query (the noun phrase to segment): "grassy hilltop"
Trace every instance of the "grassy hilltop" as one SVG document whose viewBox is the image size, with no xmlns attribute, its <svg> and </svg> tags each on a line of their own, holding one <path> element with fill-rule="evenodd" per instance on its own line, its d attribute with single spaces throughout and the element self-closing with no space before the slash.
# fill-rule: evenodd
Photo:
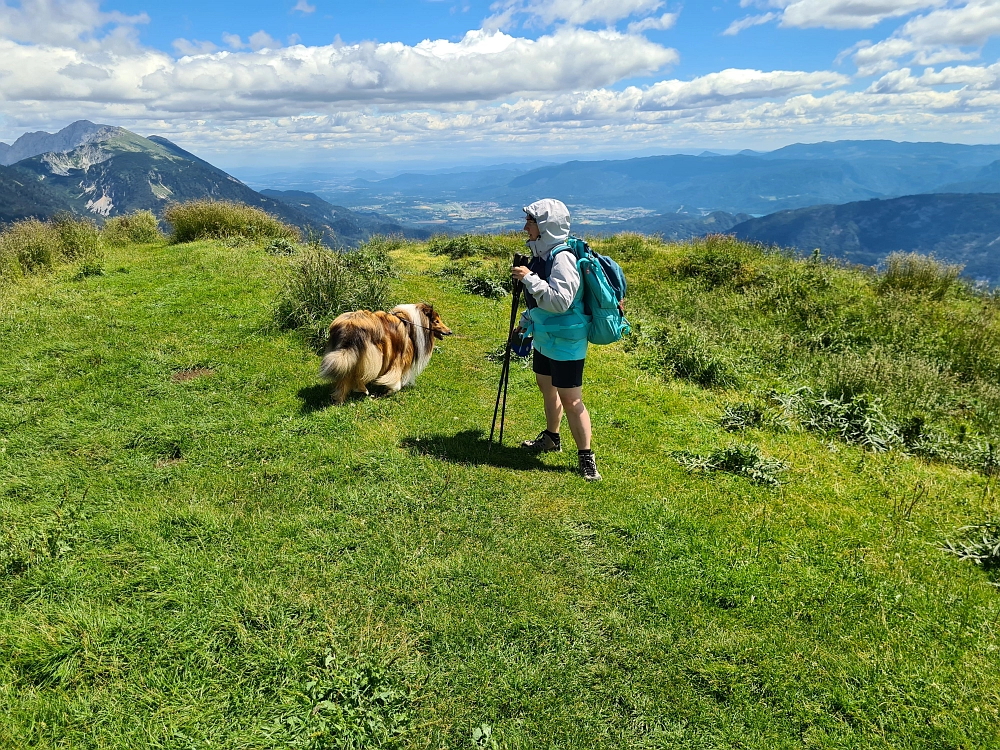
<svg viewBox="0 0 1000 750">
<path fill-rule="evenodd" d="M 182 244 L 143 234 L 140 218 L 107 237 L 78 225 L 14 227 L 0 244 L 0 566 L 0 746 L 15 748 L 470 748 L 996 748 L 1000 739 L 1000 590 L 988 542 L 997 536 L 1000 417 L 1000 302 L 927 258 L 897 256 L 881 274 L 791 257 L 723 237 L 676 245 L 624 234 L 599 243 L 625 266 L 635 335 L 619 345 L 591 349 L 585 386 L 604 483 L 588 485 L 575 475 L 573 453 L 528 457 L 510 445 L 541 429 L 541 406 L 529 368 L 512 367 L 506 448 L 485 451 L 508 309 L 504 269 L 517 237 L 463 238 L 420 244 L 377 241 L 349 260 L 260 231 L 252 242 L 230 232 Z M 331 408 L 315 354 L 332 288 L 340 301 L 432 301 L 453 330 L 413 389 Z"/>
</svg>

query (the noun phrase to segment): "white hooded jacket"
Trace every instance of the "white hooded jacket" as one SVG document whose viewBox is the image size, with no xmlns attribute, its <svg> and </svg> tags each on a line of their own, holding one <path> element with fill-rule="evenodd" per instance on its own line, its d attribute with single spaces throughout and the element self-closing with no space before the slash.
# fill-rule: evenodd
<svg viewBox="0 0 1000 750">
<path fill-rule="evenodd" d="M 571 252 L 562 252 L 556 256 L 547 282 L 534 273 L 527 275 L 522 282 L 527 293 L 531 294 L 540 309 L 553 313 L 564 313 L 570 308 L 581 285 L 581 278 L 576 263 L 575 255 Z M 570 234 L 570 214 L 568 208 L 561 201 L 553 199 L 542 199 L 524 208 L 527 215 L 535 218 L 540 232 L 539 240 L 526 242 L 534 257 L 545 259 L 555 247 L 566 242 Z M 521 327 L 527 327 L 529 320 L 529 312 L 525 311 L 521 318 Z"/>
</svg>

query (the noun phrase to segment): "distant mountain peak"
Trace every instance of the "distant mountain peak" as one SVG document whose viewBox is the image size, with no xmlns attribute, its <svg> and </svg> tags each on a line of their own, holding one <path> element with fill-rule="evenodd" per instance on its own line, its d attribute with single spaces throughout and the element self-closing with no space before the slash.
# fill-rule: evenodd
<svg viewBox="0 0 1000 750">
<path fill-rule="evenodd" d="M 117 130 L 121 129 L 84 120 L 79 120 L 54 133 L 39 131 L 22 134 L 12 145 L 0 144 L 0 164 L 9 165 L 25 159 L 47 153 L 65 153 L 89 142 L 104 131 Z"/>
</svg>

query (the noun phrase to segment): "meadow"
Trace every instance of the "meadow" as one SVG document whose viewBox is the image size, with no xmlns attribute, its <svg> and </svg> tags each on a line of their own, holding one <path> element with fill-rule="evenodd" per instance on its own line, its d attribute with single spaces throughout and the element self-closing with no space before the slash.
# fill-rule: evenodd
<svg viewBox="0 0 1000 750">
<path fill-rule="evenodd" d="M 895 255 L 880 273 L 716 237 L 679 245 L 628 234 L 594 241 L 621 262 L 630 281 L 628 308 L 636 332 L 622 343 L 590 350 L 584 384 L 603 482 L 589 485 L 576 475 L 574 453 L 527 456 L 513 444 L 541 430 L 541 405 L 529 366 L 512 366 L 506 446 L 486 449 L 510 301 L 504 264 L 521 240 L 515 235 L 435 239 L 422 245 L 378 238 L 354 256 L 337 256 L 285 232 L 214 225 L 209 238 L 165 237 L 139 216 L 106 230 L 38 224 L 0 234 L 0 599 L 0 746 L 15 748 L 945 748 L 986 750 L 1000 746 L 1000 672 L 997 447 L 1000 442 L 1000 300 L 929 258 Z M 356 398 L 337 408 L 316 376 L 323 329 L 335 307 L 431 301 L 453 331 L 414 386 L 391 398 Z"/>
</svg>

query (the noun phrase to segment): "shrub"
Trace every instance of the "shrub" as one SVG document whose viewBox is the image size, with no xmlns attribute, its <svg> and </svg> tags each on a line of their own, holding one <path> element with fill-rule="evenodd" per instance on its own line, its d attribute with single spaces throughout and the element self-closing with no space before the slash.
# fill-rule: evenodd
<svg viewBox="0 0 1000 750">
<path fill-rule="evenodd" d="M 339 252 L 330 250 L 314 242 L 294 260 L 274 308 L 274 319 L 281 329 L 300 329 L 309 336 L 311 343 L 319 347 L 325 339 L 326 329 L 333 318 L 344 312 L 359 309 L 379 310 L 388 307 L 389 280 L 392 271 L 387 252 L 377 243 L 364 245 L 356 251 Z"/>
<path fill-rule="evenodd" d="M 896 252 L 889 255 L 884 262 L 884 269 L 879 279 L 878 291 L 898 290 L 910 292 L 926 292 L 933 299 L 942 299 L 949 289 L 953 286 L 960 276 L 963 266 L 943 263 L 932 256 L 913 252 L 909 253 Z"/>
<path fill-rule="evenodd" d="M 16 222 L 8 227 L 0 236 L 0 269 L 4 276 L 12 277 L 41 272 L 52 267 L 61 258 L 61 245 L 59 235 L 51 225 L 32 218 Z"/>
<path fill-rule="evenodd" d="M 679 464 L 691 471 L 721 471 L 743 476 L 756 483 L 775 487 L 780 485 L 779 475 L 787 469 L 787 465 L 780 461 L 764 456 L 756 446 L 745 444 L 735 444 L 726 448 L 717 450 L 706 456 L 683 451 L 674 452 L 673 456 Z"/>
<path fill-rule="evenodd" d="M 161 237 L 157 217 L 149 210 L 138 210 L 133 212 L 110 218 L 105 222 L 102 233 L 105 241 L 112 245 L 121 246 L 132 244 L 144 244 L 154 242 Z"/>
<path fill-rule="evenodd" d="M 168 206 L 164 212 L 164 218 L 172 227 L 171 241 L 175 243 L 190 242 L 201 239 L 219 239 L 242 238 L 257 241 L 282 238 L 297 242 L 301 236 L 297 229 L 282 222 L 262 209 L 235 202 L 207 200 L 198 200 L 185 203 L 175 203 Z"/>
</svg>

